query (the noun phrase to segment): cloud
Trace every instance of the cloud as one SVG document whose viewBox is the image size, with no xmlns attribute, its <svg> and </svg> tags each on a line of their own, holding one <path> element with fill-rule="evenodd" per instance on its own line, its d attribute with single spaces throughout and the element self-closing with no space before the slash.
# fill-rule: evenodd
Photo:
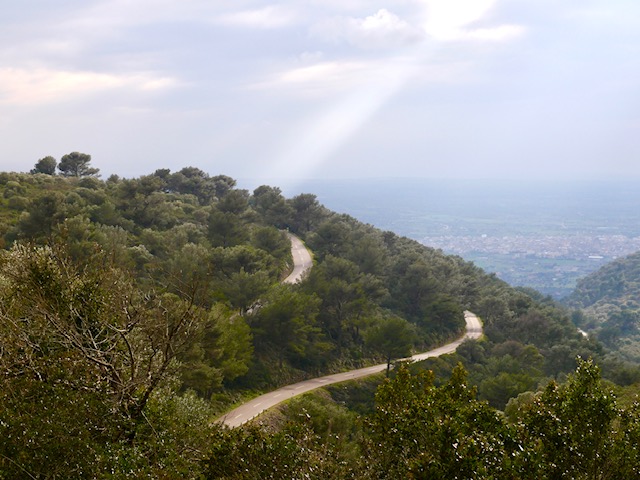
<svg viewBox="0 0 640 480">
<path fill-rule="evenodd" d="M 150 92 L 163 90 L 177 86 L 179 83 L 176 79 L 144 73 L 121 75 L 108 74 L 85 71 L 73 71 L 53 70 L 44 68 L 32 69 L 5 68 L 0 70 L 0 103 L 4 103 L 24 105 L 40 105 L 44 103 L 63 101 L 81 96 L 122 88 L 127 88 L 144 92 Z"/>
<path fill-rule="evenodd" d="M 295 23 L 297 16 L 295 11 L 279 5 L 270 5 L 263 8 L 244 10 L 218 15 L 213 22 L 229 26 L 253 28 L 274 29 L 285 27 Z"/>
<path fill-rule="evenodd" d="M 495 4 L 497 0 L 427 0 L 427 17 L 425 25 L 425 29 L 429 35 L 439 40 L 452 40 L 458 38 L 462 34 L 463 28 L 483 18 Z"/>
<path fill-rule="evenodd" d="M 462 38 L 483 40 L 500 41 L 506 40 L 518 37 L 524 34 L 526 30 L 525 27 L 517 25 L 503 25 L 493 28 L 486 28 L 471 30 L 466 33 Z"/>
<path fill-rule="evenodd" d="M 401 71 L 414 62 L 399 58 L 391 60 L 347 60 L 325 61 L 296 67 L 279 72 L 265 82 L 250 86 L 254 89 L 279 89 L 285 91 L 289 94 L 293 92 L 312 97 L 330 97 L 340 93 L 353 92 L 374 81 L 383 80 L 394 76 L 397 71 Z"/>
<path fill-rule="evenodd" d="M 350 86 L 354 77 L 362 77 L 363 73 L 366 69 L 366 63 L 351 61 L 336 61 L 334 62 L 324 62 L 289 70 L 282 73 L 277 77 L 277 82 L 282 85 L 307 85 L 312 86 L 319 83 L 324 85 L 329 84 L 334 84 L 346 87 Z"/>
<path fill-rule="evenodd" d="M 344 41 L 359 48 L 368 49 L 393 48 L 416 43 L 424 39 L 424 31 L 412 25 L 385 9 L 381 9 L 374 14 L 363 18 L 345 17 L 336 17 L 317 23 L 311 30 L 311 35 L 336 43 Z"/>
<path fill-rule="evenodd" d="M 486 19 L 497 4 L 497 0 L 427 0 L 426 21 L 424 27 L 426 32 L 433 38 L 440 41 L 469 40 L 506 40 L 521 35 L 526 30 L 521 26 L 508 24 L 490 28 L 473 28 L 474 25 Z"/>
<path fill-rule="evenodd" d="M 352 88 L 359 83 L 361 78 L 365 78 L 366 64 L 355 61 L 333 61 L 329 62 L 321 62 L 285 70 L 275 74 L 263 82 L 252 84 L 248 88 L 254 90 L 268 90 L 277 89 L 287 92 L 287 95 L 294 93 L 309 97 L 318 97 L 335 94 Z"/>
</svg>

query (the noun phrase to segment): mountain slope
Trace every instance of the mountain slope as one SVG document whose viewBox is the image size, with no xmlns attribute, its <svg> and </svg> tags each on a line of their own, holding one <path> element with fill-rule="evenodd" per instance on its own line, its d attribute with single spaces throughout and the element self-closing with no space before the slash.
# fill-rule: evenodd
<svg viewBox="0 0 640 480">
<path fill-rule="evenodd" d="M 584 317 L 583 322 L 584 328 L 593 330 L 600 340 L 614 350 L 618 351 L 626 358 L 636 362 L 640 362 L 640 251 L 610 263 L 579 281 L 575 290 L 565 301 L 568 306 L 582 309 Z"/>
<path fill-rule="evenodd" d="M 628 304 L 637 306 L 640 301 L 640 251 L 609 263 L 593 273 L 578 281 L 576 288 L 564 301 L 567 305 L 580 308 L 596 307 L 600 305 L 609 304 L 623 306 Z"/>
</svg>

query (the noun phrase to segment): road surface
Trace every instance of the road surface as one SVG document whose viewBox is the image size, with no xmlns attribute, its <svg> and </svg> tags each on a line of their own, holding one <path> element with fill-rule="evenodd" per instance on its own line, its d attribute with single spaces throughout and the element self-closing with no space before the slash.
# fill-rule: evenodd
<svg viewBox="0 0 640 480">
<path fill-rule="evenodd" d="M 216 422 L 235 428 L 254 418 L 264 411 L 288 399 L 301 394 L 327 385 L 365 377 L 385 370 L 388 366 L 384 363 L 368 367 L 312 379 L 286 386 L 271 392 L 262 395 L 242 405 L 220 417 Z M 478 339 L 482 334 L 481 322 L 475 314 L 465 311 L 466 329 L 465 335 L 453 342 L 429 351 L 404 359 L 410 361 L 418 361 L 454 352 L 465 339 Z"/>
<path fill-rule="evenodd" d="M 294 264 L 294 268 L 292 272 L 283 282 L 284 283 L 294 284 L 301 280 L 304 274 L 312 267 L 313 263 L 312 258 L 310 253 L 301 240 L 297 237 L 291 234 L 288 234 L 291 241 L 291 250 Z"/>
</svg>

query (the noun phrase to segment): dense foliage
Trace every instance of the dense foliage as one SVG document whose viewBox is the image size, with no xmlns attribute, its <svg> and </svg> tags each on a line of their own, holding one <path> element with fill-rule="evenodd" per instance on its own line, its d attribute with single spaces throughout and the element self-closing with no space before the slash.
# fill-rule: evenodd
<svg viewBox="0 0 640 480">
<path fill-rule="evenodd" d="M 226 479 L 280 478 L 347 479 L 495 479 L 513 480 L 562 479 L 607 479 L 636 478 L 640 473 L 640 405 L 619 406 L 612 391 L 601 382 L 598 368 L 591 362 L 580 361 L 576 370 L 562 385 L 551 381 L 539 392 L 519 399 L 510 416 L 506 417 L 476 398 L 476 391 L 467 383 L 465 370 L 459 365 L 453 371 L 450 379 L 440 386 L 436 386 L 431 372 L 413 375 L 402 366 L 393 379 L 385 379 L 377 390 L 374 410 L 360 422 L 354 421 L 353 414 L 321 395 L 310 395 L 294 401 L 284 409 L 285 416 L 276 420 L 278 428 L 254 426 L 217 436 L 209 458 L 205 461 L 207 478 Z"/>
<path fill-rule="evenodd" d="M 576 317 L 582 328 L 597 336 L 599 340 L 612 349 L 619 352 L 623 357 L 636 362 L 640 361 L 640 252 L 618 259 L 610 263 L 579 281 L 573 293 L 563 301 L 569 306 L 580 309 L 580 313 Z"/>
<path fill-rule="evenodd" d="M 606 356 L 600 344 L 579 334 L 566 311 L 532 291 L 514 289 L 470 263 L 325 209 L 311 193 L 285 199 L 277 187 L 261 186 L 249 193 L 225 175 L 212 176 L 192 166 L 173 173 L 165 168 L 137 179 L 97 178 L 89 156 L 75 152 L 62 158 L 62 175 L 55 175 L 55 159 L 44 157 L 30 174 L 0 173 L 0 434 L 0 478 L 134 477 L 279 478 L 383 478 L 382 472 L 425 479 L 458 469 L 468 478 L 501 478 L 511 448 L 532 432 L 507 425 L 495 408 L 520 412 L 522 400 L 552 379 L 562 379 L 579 366 L 576 357 L 595 358 L 607 378 L 626 385 L 639 381 L 638 371 Z M 246 395 L 311 376 L 383 360 L 387 362 L 456 337 L 463 331 L 465 308 L 484 319 L 485 338 L 464 343 L 456 354 L 424 363 L 435 375 L 412 376 L 404 370 L 379 389 L 375 412 L 363 389 L 360 414 L 367 419 L 362 427 L 357 415 L 328 399 L 315 413 L 331 412 L 333 431 L 308 418 L 304 407 L 273 431 L 253 426 L 229 432 L 212 423 L 216 415 Z M 299 285 L 281 284 L 293 265 L 287 230 L 303 238 L 314 254 L 314 267 Z M 622 446 L 616 424 L 637 422 L 634 411 L 611 409 L 607 431 L 614 449 Z M 562 401 L 563 386 L 548 390 L 549 404 Z M 427 406 L 447 421 L 418 415 Z M 399 409 L 402 404 L 416 415 L 404 420 Z M 388 428 L 401 433 L 385 440 L 381 432 Z M 547 452 L 533 449 L 527 454 L 543 460 Z M 477 391 L 466 386 L 462 363 Z M 392 452 L 407 451 L 401 465 Z M 380 459 L 363 466 L 361 456 Z"/>
<path fill-rule="evenodd" d="M 471 265 L 382 232 L 347 217 L 330 213 L 309 193 L 285 200 L 278 188 L 261 186 L 252 193 L 235 188 L 235 180 L 222 175 L 213 177 L 190 166 L 174 173 L 164 169 L 137 179 L 123 179 L 113 176 L 103 182 L 94 176 L 86 155 L 74 153 L 64 157 L 65 165 L 76 159 L 85 172 L 61 177 L 50 173 L 1 174 L 0 231 L 5 249 L 48 247 L 65 255 L 77 270 L 100 255 L 110 260 L 110 268 L 131 279 L 130 289 L 172 295 L 201 309 L 208 325 L 178 359 L 182 364 L 182 389 L 193 389 L 206 398 L 228 386 L 266 388 L 317 372 L 384 358 L 388 360 L 459 335 L 464 325 L 462 311 L 476 293 L 465 284 L 476 280 L 463 278 L 480 273 Z M 300 286 L 279 285 L 292 263 L 286 228 L 305 238 L 316 256 L 316 267 Z M 401 345 L 384 344 L 374 338 L 381 328 L 391 327 L 403 332 Z M 33 170 L 39 173 L 50 158 L 45 157 Z"/>
</svg>

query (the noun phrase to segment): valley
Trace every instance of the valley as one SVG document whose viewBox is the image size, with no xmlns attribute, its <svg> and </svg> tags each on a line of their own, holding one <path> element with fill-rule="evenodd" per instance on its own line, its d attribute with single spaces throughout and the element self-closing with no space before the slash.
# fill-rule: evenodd
<svg viewBox="0 0 640 480">
<path fill-rule="evenodd" d="M 640 193 L 632 181 L 607 182 L 533 181 L 527 183 L 504 180 L 482 180 L 478 181 L 415 179 L 344 180 L 311 180 L 289 188 L 291 193 L 304 189 L 316 192 L 320 201 L 334 210 L 346 213 L 382 229 L 404 235 L 449 254 L 458 255 L 515 286 L 531 287 L 558 300 L 570 294 L 579 279 L 618 258 L 640 250 Z"/>
</svg>

